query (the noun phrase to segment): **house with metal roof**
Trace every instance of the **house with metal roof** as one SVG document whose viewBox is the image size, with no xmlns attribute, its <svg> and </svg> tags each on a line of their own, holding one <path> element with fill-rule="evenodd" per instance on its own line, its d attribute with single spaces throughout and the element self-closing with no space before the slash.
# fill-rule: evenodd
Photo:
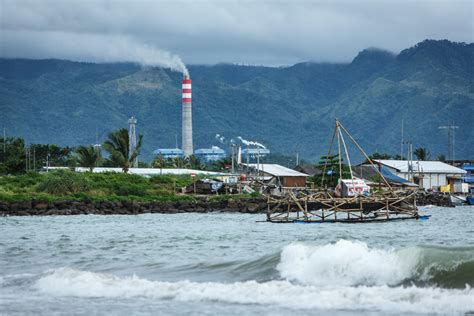
<svg viewBox="0 0 474 316">
<path fill-rule="evenodd" d="M 379 171 L 391 186 L 412 187 L 417 187 L 417 185 L 404 178 L 400 177 L 396 175 L 391 171 L 389 167 L 382 165 L 380 167 L 369 164 L 361 164 L 353 167 L 353 172 L 356 177 L 362 179 L 370 185 L 379 185 L 377 184 L 386 185 L 380 178 Z"/>
<path fill-rule="evenodd" d="M 374 162 L 379 163 L 383 166 L 387 167 L 389 171 L 397 176 L 410 181 L 416 184 L 421 188 L 426 189 L 438 189 L 442 186 L 450 185 L 452 191 L 457 186 L 462 183 L 463 177 L 466 173 L 466 170 L 461 169 L 439 161 L 418 161 L 396 160 L 374 160 Z"/>
<path fill-rule="evenodd" d="M 310 175 L 276 164 L 254 164 L 256 163 L 247 164 L 243 163 L 244 169 L 247 167 L 255 172 L 258 172 L 265 179 L 270 182 L 273 182 L 275 185 L 285 187 L 306 187 L 306 179 Z"/>
</svg>

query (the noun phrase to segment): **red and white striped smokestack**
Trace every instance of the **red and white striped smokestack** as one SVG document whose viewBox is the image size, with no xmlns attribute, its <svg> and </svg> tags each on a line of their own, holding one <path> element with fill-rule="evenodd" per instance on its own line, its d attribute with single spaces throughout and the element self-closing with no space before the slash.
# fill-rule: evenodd
<svg viewBox="0 0 474 316">
<path fill-rule="evenodd" d="M 182 117 L 182 145 L 185 156 L 189 156 L 193 154 L 192 124 L 192 80 L 186 75 L 182 81 L 182 104 L 183 108 Z"/>
<path fill-rule="evenodd" d="M 192 80 L 188 78 L 186 75 L 182 81 L 182 99 L 183 103 L 188 102 L 192 102 Z"/>
</svg>

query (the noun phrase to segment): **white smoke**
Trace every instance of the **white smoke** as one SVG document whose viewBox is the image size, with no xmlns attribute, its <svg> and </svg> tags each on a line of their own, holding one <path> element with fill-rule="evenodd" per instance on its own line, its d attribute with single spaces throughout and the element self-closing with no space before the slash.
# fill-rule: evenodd
<svg viewBox="0 0 474 316">
<path fill-rule="evenodd" d="M 185 65 L 179 56 L 133 39 L 130 37 L 120 35 L 60 32 L 56 31 L 41 31 L 5 30 L 2 34 L 2 43 L 9 43 L 0 55 L 6 57 L 28 58 L 31 50 L 35 50 L 35 58 L 50 58 L 65 59 L 84 62 L 133 62 L 138 63 L 144 66 L 159 66 L 183 73 L 185 76 L 189 77 L 189 73 Z M 57 43 L 61 43 L 61 50 L 56 49 Z"/>
<path fill-rule="evenodd" d="M 221 144 L 225 144 L 225 137 L 219 134 L 216 134 L 215 136 L 216 140 L 220 142 Z"/>
<path fill-rule="evenodd" d="M 260 142 L 246 140 L 244 139 L 240 136 L 238 136 L 237 139 L 239 139 L 244 145 L 251 146 L 255 146 L 259 147 L 263 149 L 267 149 L 266 148 L 263 144 L 259 143 Z"/>
</svg>

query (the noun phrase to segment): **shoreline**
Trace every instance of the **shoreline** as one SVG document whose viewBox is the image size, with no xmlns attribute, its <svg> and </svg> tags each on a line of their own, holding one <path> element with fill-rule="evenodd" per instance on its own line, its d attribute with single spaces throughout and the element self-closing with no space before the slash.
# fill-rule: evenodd
<svg viewBox="0 0 474 316">
<path fill-rule="evenodd" d="M 86 199 L 82 200 L 70 200 L 46 201 L 33 199 L 20 201 L 0 201 L 0 217 L 9 216 L 39 216 L 62 215 L 134 215 L 150 213 L 170 214 L 185 213 L 208 213 L 212 212 L 227 213 L 239 213 L 262 214 L 267 213 L 267 199 L 264 197 L 214 200 L 207 196 L 195 196 L 195 200 L 167 201 L 94 201 Z M 420 193 L 417 197 L 417 206 L 432 205 L 446 207 L 452 207 L 454 206 L 445 195 L 433 193 Z"/>
<path fill-rule="evenodd" d="M 233 200 L 209 200 L 206 198 L 201 198 L 196 201 L 188 201 L 162 202 L 158 201 L 150 202 L 123 201 L 119 202 L 106 201 L 96 202 L 88 200 L 69 200 L 49 202 L 37 200 L 30 200 L 10 202 L 4 201 L 0 201 L 0 216 L 39 216 L 62 215 L 86 215 L 90 214 L 99 215 L 135 215 L 149 213 L 171 214 L 184 213 L 201 213 L 218 212 L 241 213 L 265 213 L 267 210 L 267 203 L 265 198 L 256 198 Z"/>
</svg>

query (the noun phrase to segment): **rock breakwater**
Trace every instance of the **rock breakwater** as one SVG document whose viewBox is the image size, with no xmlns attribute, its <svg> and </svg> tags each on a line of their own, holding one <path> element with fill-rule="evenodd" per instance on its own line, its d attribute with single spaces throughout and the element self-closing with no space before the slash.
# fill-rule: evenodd
<svg viewBox="0 0 474 316">
<path fill-rule="evenodd" d="M 88 214 L 105 215 L 134 215 L 148 213 L 159 213 L 170 214 L 192 212 L 200 213 L 215 212 L 256 213 L 265 213 L 267 208 L 266 199 L 262 198 L 244 199 L 235 200 L 231 199 L 227 200 L 210 200 L 207 198 L 201 198 L 194 201 L 186 201 L 164 202 L 155 201 L 151 202 L 142 202 L 128 201 L 116 202 L 106 201 L 96 202 L 88 200 L 69 200 L 49 202 L 35 200 L 31 200 L 15 202 L 0 201 L 0 216 L 21 216 L 44 215 L 84 215 Z"/>
</svg>

